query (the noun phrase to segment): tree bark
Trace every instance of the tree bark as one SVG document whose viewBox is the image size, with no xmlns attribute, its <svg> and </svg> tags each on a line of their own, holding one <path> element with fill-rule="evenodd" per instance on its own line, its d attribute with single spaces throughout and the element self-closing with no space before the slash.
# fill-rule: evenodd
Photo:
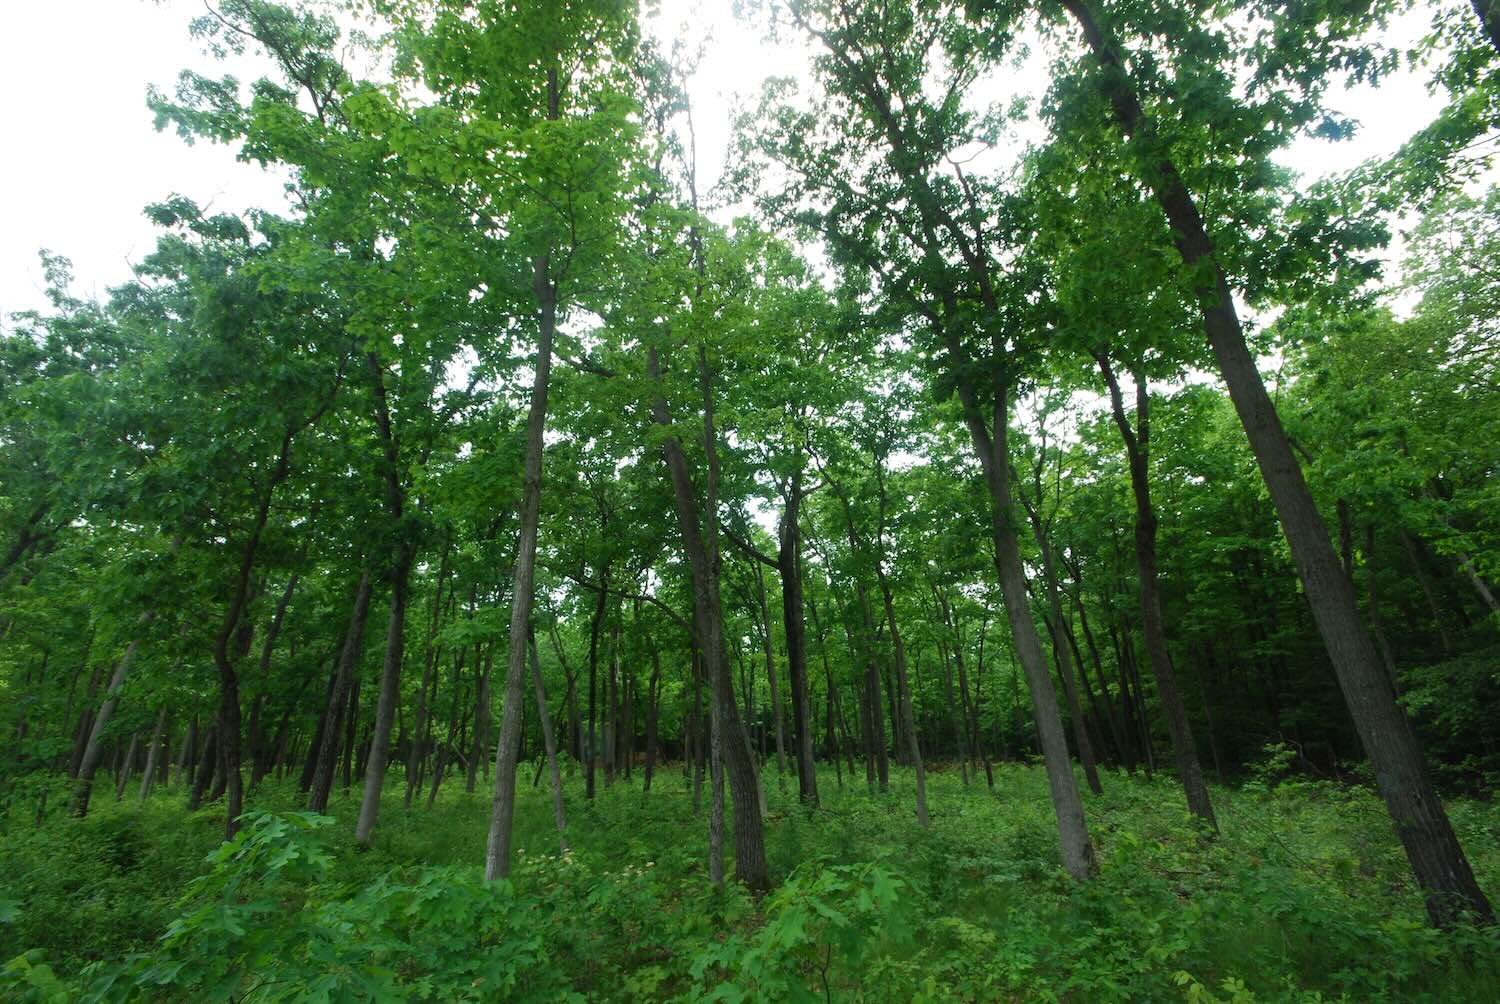
<svg viewBox="0 0 1500 1004">
<path fill-rule="evenodd" d="M 533 630 L 528 626 L 528 651 L 537 707 L 547 761 L 549 766 L 555 825 L 558 832 L 560 852 L 566 854 L 569 850 L 566 836 L 566 822 L 562 792 L 562 784 L 557 752 L 557 747 L 550 714 L 547 706 L 545 689 Z"/>
<path fill-rule="evenodd" d="M 164 703 L 159 711 L 149 742 L 145 765 L 138 793 L 138 800 L 144 803 L 150 795 L 156 779 L 157 767 L 161 753 L 161 746 L 166 730 L 168 714 L 168 706 Z"/>
<path fill-rule="evenodd" d="M 1150 451 L 1149 390 L 1143 374 L 1135 373 L 1135 423 L 1133 429 L 1124 408 L 1120 384 L 1106 355 L 1096 354 L 1096 360 L 1107 385 L 1114 419 L 1126 450 L 1136 511 L 1134 538 L 1142 629 L 1158 698 L 1167 717 L 1178 777 L 1183 786 L 1190 811 L 1216 833 L 1218 828 L 1187 711 L 1169 654 L 1161 605 L 1157 556 L 1157 519 L 1150 493 Z"/>
<path fill-rule="evenodd" d="M 1174 164 L 1157 152 L 1142 173 L 1174 231 L 1185 266 L 1199 276 L 1197 290 L 1205 332 L 1274 503 L 1315 620 L 1377 780 L 1435 924 L 1445 928 L 1468 914 L 1492 924 L 1494 912 L 1479 886 L 1426 771 L 1420 747 L 1397 704 L 1374 645 L 1359 616 L 1354 595 L 1244 337 L 1224 269 L 1218 262 L 1202 216 Z M 1116 46 L 1107 39 L 1085 0 L 1062 0 L 1077 22 L 1100 67 L 1099 82 L 1127 139 L 1160 151 L 1156 130 L 1139 103 Z"/>
<path fill-rule="evenodd" d="M 699 649 L 710 686 L 711 739 L 720 746 L 728 779 L 733 808 L 736 877 L 753 891 L 762 892 L 769 888 L 756 772 L 746 740 L 734 696 L 723 624 L 717 543 L 717 457 L 707 362 L 700 352 L 699 367 L 704 403 L 705 446 L 709 457 L 709 486 L 702 515 L 682 443 L 675 435 L 665 436 L 661 448 L 673 488 L 673 495 L 693 588 L 694 620 Z M 673 427 L 663 390 L 653 390 L 652 410 L 655 423 L 666 429 Z M 647 348 L 647 373 L 658 389 L 663 375 L 654 345 Z"/>
<path fill-rule="evenodd" d="M 550 272 L 550 255 L 542 253 L 533 266 L 533 291 L 539 310 L 536 361 L 527 423 L 518 548 L 514 573 L 501 723 L 495 761 L 495 787 L 486 852 L 485 877 L 487 881 L 506 877 L 510 872 L 512 832 L 516 790 L 515 777 L 519 750 L 526 664 L 527 632 L 531 622 L 545 430 L 554 334 L 557 320 L 558 288 Z M 555 121 L 560 115 L 559 77 L 556 68 L 547 69 L 547 117 Z"/>
<path fill-rule="evenodd" d="M 960 398 L 971 437 L 981 462 L 992 504 L 991 529 L 994 559 L 1016 652 L 1028 685 L 1057 822 L 1064 868 L 1078 881 L 1094 875 L 1097 866 L 1069 756 L 1055 692 L 1026 596 L 1025 573 L 1014 523 L 1014 511 L 1009 480 L 1008 437 L 1008 390 L 997 380 L 992 430 L 986 427 L 971 387 L 960 385 Z"/>
<path fill-rule="evenodd" d="M 785 635 L 793 717 L 793 740 L 798 772 L 799 796 L 803 803 L 816 807 L 819 803 L 817 784 L 807 663 L 807 647 L 801 561 L 801 537 L 799 519 L 802 496 L 802 471 L 800 453 L 784 499 L 784 506 L 778 529 L 777 567 L 782 589 L 783 626 Z"/>
<path fill-rule="evenodd" d="M 87 815 L 94 777 L 103 756 L 103 734 L 118 704 L 121 690 L 140 643 L 138 639 L 131 641 L 118 662 L 110 679 L 105 698 L 93 719 L 78 767 L 69 809 L 72 815 L 82 817 Z M 137 622 L 138 631 L 154 617 L 154 612 L 146 611 L 141 614 Z"/>
<path fill-rule="evenodd" d="M 361 650 L 372 588 L 370 572 L 365 569 L 357 586 L 351 618 L 346 633 L 324 717 L 322 733 L 319 739 L 307 806 L 309 811 L 326 813 L 338 759 L 341 727 Z"/>
</svg>

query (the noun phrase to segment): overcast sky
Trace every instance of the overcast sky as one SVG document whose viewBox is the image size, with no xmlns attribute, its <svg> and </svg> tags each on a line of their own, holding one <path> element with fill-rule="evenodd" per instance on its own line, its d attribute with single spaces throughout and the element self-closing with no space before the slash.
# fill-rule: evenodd
<svg viewBox="0 0 1500 1004">
<path fill-rule="evenodd" d="M 148 85 L 170 88 L 180 68 L 227 72 L 203 54 L 188 34 L 188 22 L 203 10 L 201 0 L 2 0 L 0 8 L 0 126 L 0 314 L 45 305 L 37 249 L 46 248 L 74 261 L 76 295 L 99 295 L 130 277 L 130 265 L 150 251 L 156 237 L 140 210 L 176 192 L 220 210 L 283 207 L 282 181 L 255 166 L 236 162 L 232 149 L 201 142 L 190 147 L 173 132 L 156 133 L 145 100 Z M 763 44 L 757 30 L 734 21 L 728 0 L 663 0 L 657 31 L 671 33 L 684 24 L 692 37 L 712 35 L 693 92 L 702 177 L 710 183 L 722 167 L 733 95 L 753 96 L 766 75 L 795 73 L 803 57 L 794 46 Z M 1304 140 L 1288 152 L 1284 161 L 1310 177 L 1345 169 L 1368 157 L 1389 152 L 1430 119 L 1438 105 L 1415 76 L 1403 75 L 1379 89 L 1336 93 L 1332 104 L 1363 124 L 1356 139 L 1336 145 Z M 247 60 L 227 68 L 245 80 L 256 76 L 256 64 Z M 1420 16 L 1397 29 L 1408 37 L 1420 28 Z"/>
</svg>

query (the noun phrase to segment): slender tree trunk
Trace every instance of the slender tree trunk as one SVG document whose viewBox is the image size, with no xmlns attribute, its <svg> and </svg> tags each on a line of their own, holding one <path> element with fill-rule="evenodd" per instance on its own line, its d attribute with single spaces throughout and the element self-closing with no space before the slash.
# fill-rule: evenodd
<svg viewBox="0 0 1500 1004">
<path fill-rule="evenodd" d="M 1107 357 L 1100 353 L 1095 357 L 1109 390 L 1113 415 L 1126 449 L 1136 510 L 1135 550 L 1142 629 L 1157 694 L 1167 718 L 1179 781 L 1183 785 L 1190 811 L 1216 833 L 1217 825 L 1186 708 L 1168 652 L 1164 620 L 1161 607 L 1157 555 L 1157 519 L 1150 495 L 1149 452 L 1150 437 L 1148 384 L 1141 373 L 1134 374 L 1136 389 L 1134 429 L 1126 415 L 1120 386 Z"/>
<path fill-rule="evenodd" d="M 784 719 L 775 664 L 771 622 L 766 594 L 763 570 L 758 563 L 752 562 L 755 568 L 758 600 L 763 631 L 764 651 L 769 694 L 774 719 L 778 772 L 783 781 L 786 771 L 785 733 Z"/>
<path fill-rule="evenodd" d="M 366 570 L 362 574 L 356 592 L 351 618 L 347 629 L 324 716 L 322 732 L 318 742 L 307 806 L 309 811 L 326 813 L 337 764 L 341 727 L 361 649 L 372 589 L 370 572 Z"/>
<path fill-rule="evenodd" d="M 916 791 L 916 814 L 919 825 L 925 828 L 930 825 L 927 805 L 925 768 L 916 734 L 904 641 L 897 623 L 890 583 L 881 565 L 877 564 L 878 581 L 881 589 L 886 621 L 891 636 L 896 675 L 900 719 L 903 724 L 903 733 L 908 745 L 908 755 L 914 770 Z M 883 557 L 877 554 L 877 563 L 883 561 Z"/>
<path fill-rule="evenodd" d="M 334 706 L 334 697 L 339 679 L 339 663 L 336 658 L 334 666 L 330 673 L 323 700 L 319 707 L 318 719 L 307 750 L 301 775 L 299 781 L 299 790 L 305 794 L 311 790 L 317 768 L 324 735 L 330 724 L 330 715 Z"/>
<path fill-rule="evenodd" d="M 606 609 L 609 578 L 609 567 L 606 563 L 600 570 L 600 585 L 590 626 L 590 641 L 588 661 L 589 686 L 588 707 L 588 732 L 585 750 L 582 755 L 585 762 L 585 797 L 592 800 L 595 795 L 595 772 L 599 746 L 598 725 L 598 658 L 600 633 Z"/>
<path fill-rule="evenodd" d="M 808 678 L 801 558 L 800 507 L 802 496 L 802 468 L 800 453 L 784 499 L 785 504 L 778 529 L 777 566 L 782 588 L 783 625 L 785 635 L 793 717 L 793 740 L 798 772 L 799 797 L 808 806 L 817 806 L 819 802 L 817 787 L 811 705 Z"/>
<path fill-rule="evenodd" d="M 492 702 L 490 687 L 493 670 L 493 645 L 484 646 L 484 655 L 480 654 L 480 644 L 476 643 L 475 664 L 478 669 L 472 715 L 474 731 L 466 773 L 466 791 L 471 794 L 475 791 L 481 762 L 487 761 Z"/>
<path fill-rule="evenodd" d="M 437 578 L 435 582 L 432 608 L 424 649 L 424 669 L 419 691 L 412 741 L 406 767 L 406 782 L 403 805 L 410 811 L 415 791 L 421 787 L 420 774 L 427 755 L 427 736 L 430 729 L 429 720 L 430 714 L 429 699 L 434 698 L 439 655 L 435 640 L 442 614 L 443 590 L 447 578 L 452 535 L 451 530 L 445 533 Z"/>
<path fill-rule="evenodd" d="M 118 704 L 121 690 L 140 644 L 139 639 L 131 641 L 117 663 L 110 679 L 105 698 L 93 719 L 76 772 L 76 779 L 69 808 L 71 815 L 83 817 L 88 810 L 94 777 L 104 753 L 103 734 Z M 154 612 L 148 611 L 141 614 L 137 622 L 138 632 L 154 617 Z"/>
<path fill-rule="evenodd" d="M 168 706 L 164 703 L 159 711 L 149 742 L 145 765 L 138 793 L 138 800 L 144 802 L 149 798 L 156 779 L 157 768 L 163 739 L 166 732 L 168 715 Z"/>
<path fill-rule="evenodd" d="M 1068 752 L 1056 695 L 1026 595 L 1025 572 L 1017 538 L 1009 477 L 1008 440 L 1009 405 L 1006 386 L 997 381 L 991 428 L 987 429 L 972 388 L 960 385 L 960 396 L 969 430 L 981 462 L 992 503 L 991 526 L 994 557 L 1017 657 L 1027 681 L 1057 822 L 1064 867 L 1075 879 L 1082 880 L 1095 874 L 1097 866 Z"/>
<path fill-rule="evenodd" d="M 1063 684 L 1064 694 L 1080 759 L 1088 786 L 1094 794 L 1103 794 L 1095 760 L 1095 753 L 1086 728 L 1070 651 L 1062 637 L 1063 614 L 1050 542 L 1040 518 L 1040 485 L 1034 505 L 1026 506 L 1029 519 L 1042 562 L 1043 582 L 1052 631 L 1052 646 L 1059 677 Z"/>
<path fill-rule="evenodd" d="M 218 725 L 211 725 L 205 738 L 189 796 L 188 811 L 195 811 L 199 809 L 215 773 L 215 767 L 219 760 L 218 751 Z"/>
<path fill-rule="evenodd" d="M 709 702 L 714 738 L 722 749 L 733 807 L 736 876 L 755 893 L 769 888 L 757 778 L 734 697 L 722 616 L 717 539 L 717 458 L 710 379 L 704 354 L 700 351 L 699 365 L 704 405 L 705 446 L 709 459 L 709 485 L 702 518 L 683 446 L 675 435 L 666 436 L 661 446 L 670 478 L 693 589 L 694 623 L 711 693 Z M 657 390 L 652 405 L 654 421 L 665 429 L 673 426 L 665 398 Z M 658 386 L 663 378 L 654 345 L 647 348 L 648 377 Z"/>
<path fill-rule="evenodd" d="M 175 786 L 177 782 L 190 768 L 195 761 L 197 751 L 198 733 L 198 719 L 196 715 L 189 720 L 171 782 L 171 786 Z"/>
<path fill-rule="evenodd" d="M 659 652 L 653 636 L 650 643 L 652 663 L 652 671 L 648 684 L 646 723 L 646 744 L 643 783 L 643 793 L 650 791 L 658 755 L 658 724 L 661 668 Z"/>
<path fill-rule="evenodd" d="M 404 651 L 404 629 L 411 568 L 415 559 L 415 549 L 406 543 L 397 546 L 396 564 L 391 573 L 392 590 L 382 671 L 376 714 L 366 766 L 364 790 L 356 828 L 356 842 L 366 847 L 370 843 L 377 821 L 390 749 L 391 734 L 397 705 L 400 699 L 400 674 Z"/>
<path fill-rule="evenodd" d="M 528 625 L 528 644 L 531 672 L 546 756 L 549 765 L 555 824 L 558 832 L 560 851 L 564 854 L 568 853 L 568 848 L 561 776 L 557 753 L 557 746 L 549 713 L 534 633 Z"/>
<path fill-rule="evenodd" d="M 131 739 L 122 764 L 116 779 L 116 801 L 121 801 L 130 776 L 139 746 L 139 731 L 131 733 Z"/>
<path fill-rule="evenodd" d="M 1395 699 L 1374 644 L 1359 617 L 1353 589 L 1338 560 L 1321 517 L 1244 337 L 1225 272 L 1218 262 L 1201 214 L 1174 164 L 1158 153 L 1143 174 L 1175 233 L 1183 261 L 1199 280 L 1198 294 L 1206 334 L 1277 511 L 1310 606 L 1384 798 L 1435 924 L 1446 928 L 1468 914 L 1490 923 L 1494 912 L 1478 885 L 1425 768 L 1422 752 Z M 1141 107 L 1119 53 L 1101 29 L 1085 0 L 1064 0 L 1100 65 L 1100 85 L 1124 134 L 1134 142 L 1160 151 L 1157 130 Z"/>
<path fill-rule="evenodd" d="M 486 850 L 485 877 L 487 881 L 506 877 L 510 872 L 512 832 L 516 790 L 515 777 L 519 750 L 526 664 L 527 630 L 531 622 L 545 430 L 554 333 L 557 319 L 557 285 L 550 273 L 550 258 L 543 252 L 534 264 L 533 289 L 539 310 L 538 340 L 533 384 L 526 428 L 526 446 L 517 556 L 514 573 L 501 723 L 495 763 L 495 789 Z M 554 120 L 561 114 L 558 70 L 547 68 L 547 118 Z"/>
</svg>

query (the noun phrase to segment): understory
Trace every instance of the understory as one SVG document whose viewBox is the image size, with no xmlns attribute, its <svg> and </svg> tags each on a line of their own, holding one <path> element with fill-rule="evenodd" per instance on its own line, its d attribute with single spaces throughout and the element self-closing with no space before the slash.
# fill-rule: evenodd
<svg viewBox="0 0 1500 1004">
<path fill-rule="evenodd" d="M 1098 878 L 1075 884 L 1063 871 L 1041 767 L 999 764 L 992 790 L 941 766 L 929 775 L 932 827 L 924 832 L 912 815 L 912 772 L 898 768 L 885 795 L 821 770 L 825 806 L 809 813 L 797 804 L 795 779 L 764 768 L 773 892 L 758 902 L 734 884 L 713 888 L 705 878 L 708 783 L 699 812 L 680 766 L 659 772 L 651 790 L 621 779 L 587 802 L 578 772 L 565 779 L 570 852 L 560 855 L 546 784 L 522 787 L 516 820 L 517 865 L 510 880 L 484 884 L 478 863 L 490 804 L 487 794 L 447 790 L 432 809 L 406 810 L 389 796 L 375 848 L 357 853 L 352 832 L 359 790 L 336 792 L 327 817 L 303 813 L 294 782 L 264 784 L 236 841 L 222 844 L 222 806 L 186 813 L 181 792 L 160 790 L 145 803 L 100 801 L 84 820 L 54 810 L 35 826 L 34 805 L 14 797 L 0 835 L 0 999 L 20 1001 L 130 1000 L 891 1001 L 1480 1001 L 1500 986 L 1500 935 L 1493 929 L 1433 930 L 1381 801 L 1364 786 L 1277 779 L 1270 769 L 1241 787 L 1214 789 L 1222 836 L 1202 840 L 1171 777 L 1105 773 L 1105 794 L 1085 803 L 1101 866 Z M 1500 809 L 1484 802 L 1453 801 L 1448 810 L 1483 887 L 1500 888 Z"/>
</svg>

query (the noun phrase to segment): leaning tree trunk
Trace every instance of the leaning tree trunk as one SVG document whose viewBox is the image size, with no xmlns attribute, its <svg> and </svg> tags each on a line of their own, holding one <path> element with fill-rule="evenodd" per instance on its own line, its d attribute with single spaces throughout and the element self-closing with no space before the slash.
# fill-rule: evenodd
<svg viewBox="0 0 1500 1004">
<path fill-rule="evenodd" d="M 359 657 L 372 589 L 370 573 L 365 570 L 356 591 L 354 606 L 346 633 L 323 721 L 322 733 L 319 738 L 307 805 L 309 811 L 325 813 L 333 784 L 338 757 L 341 727 L 353 677 Z"/>
<path fill-rule="evenodd" d="M 1199 305 L 1207 337 L 1278 514 L 1310 606 L 1358 732 L 1375 769 L 1376 779 L 1435 924 L 1446 928 L 1468 914 L 1491 923 L 1495 915 L 1475 877 L 1427 773 L 1421 749 L 1394 696 L 1377 651 L 1360 618 L 1355 597 L 1245 339 L 1224 269 L 1218 262 L 1202 216 L 1175 165 L 1160 154 L 1163 145 L 1134 92 L 1119 52 L 1105 35 L 1085 0 L 1063 0 L 1100 65 L 1100 85 L 1124 134 L 1133 143 L 1156 151 L 1142 165 L 1142 174 L 1173 229 L 1184 264 L 1196 278 Z"/>
<path fill-rule="evenodd" d="M 1062 637 L 1062 608 L 1049 540 L 1037 509 L 1028 509 L 1028 514 L 1041 559 L 1044 585 L 1053 631 L 1053 650 L 1067 705 L 1081 764 L 1090 790 L 1095 794 L 1102 794 L 1102 787 L 1097 768 L 1095 752 L 1089 736 L 1078 692 L 1078 687 L 1070 650 Z M 1040 506 L 1041 498 L 1039 493 L 1035 505 Z"/>
<path fill-rule="evenodd" d="M 1009 480 L 1008 437 L 1008 389 L 996 381 L 992 431 L 986 427 L 972 387 L 961 382 L 959 389 L 966 422 L 981 462 L 992 504 L 991 521 L 993 555 L 1016 652 L 1027 682 L 1058 828 L 1064 868 L 1077 880 L 1088 878 L 1096 872 L 1097 866 L 1069 756 L 1055 690 L 1027 599 L 1025 572 L 1014 523 L 1014 511 Z"/>
<path fill-rule="evenodd" d="M 135 731 L 131 734 L 131 739 L 116 781 L 116 801 L 122 800 L 137 753 L 139 746 L 139 732 Z"/>
<path fill-rule="evenodd" d="M 167 704 L 162 704 L 150 738 L 144 771 L 138 793 L 138 800 L 144 802 L 150 795 L 155 782 L 158 762 L 161 755 L 161 748 L 167 724 L 168 710 Z"/>
<path fill-rule="evenodd" d="M 502 715 L 495 765 L 495 787 L 486 852 L 485 880 L 504 878 L 509 874 L 516 786 L 515 779 L 519 749 L 526 664 L 527 634 L 532 612 L 544 440 L 553 340 L 556 322 L 557 286 L 549 275 L 549 258 L 544 252 L 535 262 L 533 284 L 540 311 L 539 333 L 533 385 L 527 422 L 519 539 L 514 573 Z M 556 118 L 558 95 L 556 70 L 548 70 L 549 118 Z"/>
<path fill-rule="evenodd" d="M 139 646 L 139 639 L 131 641 L 115 667 L 108 686 L 105 699 L 94 718 L 79 764 L 69 809 L 72 815 L 81 817 L 87 814 L 95 774 L 104 754 L 103 734 L 118 704 L 120 693 Z M 142 612 L 137 623 L 139 628 L 148 623 L 154 615 L 152 611 Z"/>
</svg>

